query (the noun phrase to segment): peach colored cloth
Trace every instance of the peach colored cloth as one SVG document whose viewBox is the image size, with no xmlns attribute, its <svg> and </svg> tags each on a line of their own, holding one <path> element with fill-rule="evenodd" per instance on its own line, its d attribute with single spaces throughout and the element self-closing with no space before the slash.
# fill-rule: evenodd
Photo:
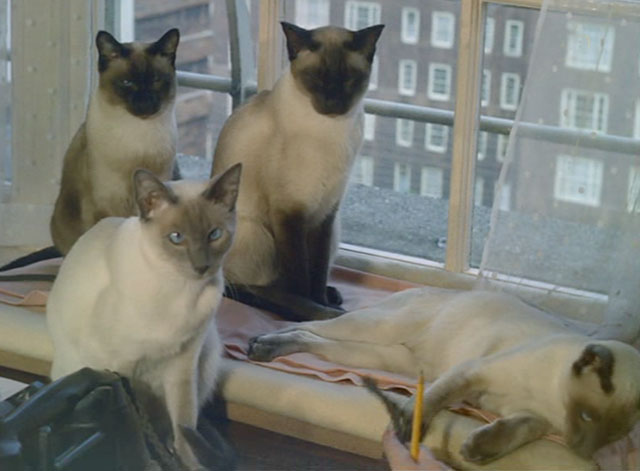
<svg viewBox="0 0 640 471">
<path fill-rule="evenodd" d="M 296 374 L 310 375 L 325 381 L 338 382 L 345 381 L 362 386 L 362 376 L 371 376 L 376 378 L 382 388 L 408 394 L 415 392 L 415 379 L 383 371 L 348 367 L 329 362 L 307 353 L 298 353 L 281 357 L 269 363 L 256 363 L 262 366 Z M 219 332 L 224 343 L 226 356 L 246 362 L 248 340 L 257 335 L 274 331 L 294 323 L 282 320 L 274 314 L 247 306 L 232 300 L 224 298 L 217 315 Z M 332 274 L 332 284 L 338 288 L 343 296 L 345 310 L 352 310 L 373 304 L 394 292 L 416 286 L 410 283 L 343 268 L 336 268 Z M 638 470 L 640 443 L 640 422 L 628 436 L 598 451 L 594 458 L 602 470 Z M 44 309 L 48 292 L 51 286 L 51 282 L 9 282 L 0 280 L 0 303 Z M 31 266 L 0 273 L 0 275 L 19 274 L 56 274 L 61 262 L 60 258 L 36 263 Z M 452 410 L 491 423 L 497 417 L 488 412 L 461 405 Z M 548 439 L 562 443 L 562 438 L 548 435 Z"/>
</svg>

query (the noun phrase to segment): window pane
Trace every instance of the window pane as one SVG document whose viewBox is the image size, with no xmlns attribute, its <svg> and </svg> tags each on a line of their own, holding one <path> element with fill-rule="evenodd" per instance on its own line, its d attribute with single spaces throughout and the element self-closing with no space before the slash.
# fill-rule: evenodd
<svg viewBox="0 0 640 471">
<path fill-rule="evenodd" d="M 11 153 L 11 85 L 10 38 L 11 34 L 10 27 L 10 13 L 9 2 L 5 0 L 0 0 L 0 203 L 4 201 L 8 196 L 12 172 Z"/>
</svg>

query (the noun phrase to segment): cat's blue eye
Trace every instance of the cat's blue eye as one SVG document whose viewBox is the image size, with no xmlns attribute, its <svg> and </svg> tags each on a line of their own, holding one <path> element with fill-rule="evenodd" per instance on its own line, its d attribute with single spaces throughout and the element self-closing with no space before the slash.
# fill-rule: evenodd
<svg viewBox="0 0 640 471">
<path fill-rule="evenodd" d="M 122 80 L 121 81 L 121 85 L 127 88 L 133 86 L 133 82 L 130 80 L 124 79 Z"/>
<path fill-rule="evenodd" d="M 209 233 L 208 237 L 209 241 L 215 241 L 219 239 L 222 235 L 222 229 L 218 228 L 216 228 Z"/>
<path fill-rule="evenodd" d="M 183 242 L 184 240 L 184 235 L 179 232 L 175 231 L 177 232 L 172 232 L 168 235 L 168 239 L 174 244 L 179 244 Z"/>
</svg>

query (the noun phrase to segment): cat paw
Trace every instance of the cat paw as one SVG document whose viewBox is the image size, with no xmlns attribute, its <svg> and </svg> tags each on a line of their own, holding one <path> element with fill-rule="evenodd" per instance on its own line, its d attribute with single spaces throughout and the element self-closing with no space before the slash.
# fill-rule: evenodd
<svg viewBox="0 0 640 471">
<path fill-rule="evenodd" d="M 278 344 L 269 340 L 270 335 L 263 335 L 254 337 L 249 340 L 248 351 L 249 360 L 263 362 L 270 362 L 277 356 Z"/>
<path fill-rule="evenodd" d="M 326 286 L 326 296 L 328 305 L 334 307 L 341 306 L 343 302 L 343 298 L 341 294 L 337 288 L 333 286 Z"/>
<path fill-rule="evenodd" d="M 463 443 L 460 450 L 462 457 L 467 461 L 478 464 L 487 464 L 501 457 L 504 453 L 499 435 L 500 424 L 496 423 L 480 428 L 474 431 Z"/>
</svg>

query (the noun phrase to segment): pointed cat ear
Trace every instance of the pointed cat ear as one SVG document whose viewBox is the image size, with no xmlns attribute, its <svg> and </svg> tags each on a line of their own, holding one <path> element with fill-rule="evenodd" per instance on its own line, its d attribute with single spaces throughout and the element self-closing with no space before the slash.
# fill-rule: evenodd
<svg viewBox="0 0 640 471">
<path fill-rule="evenodd" d="M 312 41 L 312 35 L 310 31 L 287 22 L 282 21 L 281 25 L 286 38 L 288 55 L 290 61 L 294 60 L 297 56 L 297 55 L 301 50 L 310 48 Z"/>
<path fill-rule="evenodd" d="M 586 367 L 598 375 L 603 392 L 607 394 L 613 392 L 614 388 L 612 382 L 612 378 L 614 362 L 614 357 L 612 352 L 607 346 L 596 344 L 589 344 L 584 349 L 580 357 L 573 363 L 572 368 L 574 375 L 580 376 Z"/>
<path fill-rule="evenodd" d="M 144 169 L 139 169 L 134 172 L 133 178 L 134 188 L 134 196 L 140 212 L 141 219 L 148 220 L 155 215 L 159 211 L 171 204 L 177 203 L 177 198 L 171 189 L 165 185 L 152 173 Z"/>
<path fill-rule="evenodd" d="M 180 38 L 180 34 L 178 28 L 173 28 L 168 31 L 157 41 L 149 46 L 146 50 L 151 54 L 159 54 L 168 58 L 173 66 L 175 67 L 175 57 Z"/>
<path fill-rule="evenodd" d="M 111 34 L 105 31 L 99 31 L 96 37 L 96 44 L 99 54 L 99 71 L 101 72 L 106 69 L 110 60 L 128 55 L 128 50 L 123 47 L 121 43 L 116 40 Z"/>
<path fill-rule="evenodd" d="M 372 62 L 376 49 L 376 44 L 385 26 L 385 25 L 380 24 L 372 26 L 353 32 L 353 37 L 351 42 L 349 48 L 360 52 L 367 58 L 369 62 Z"/>
<path fill-rule="evenodd" d="M 229 208 L 229 212 L 235 210 L 235 204 L 238 196 L 242 164 L 239 163 L 234 165 L 217 177 L 213 178 L 208 188 L 202 194 L 207 200 L 221 202 Z"/>
</svg>

